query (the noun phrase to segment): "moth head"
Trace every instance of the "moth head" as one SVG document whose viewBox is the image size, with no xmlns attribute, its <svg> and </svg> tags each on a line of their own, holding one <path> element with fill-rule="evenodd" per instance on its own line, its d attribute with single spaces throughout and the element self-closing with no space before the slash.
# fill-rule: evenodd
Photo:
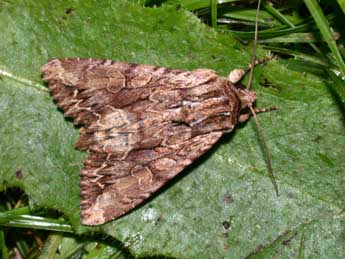
<svg viewBox="0 0 345 259">
<path fill-rule="evenodd" d="M 228 85 L 233 86 L 233 88 L 235 92 L 241 103 L 241 110 L 246 108 L 250 106 L 255 102 L 256 98 L 256 93 L 253 91 L 251 91 L 247 88 L 246 88 L 239 83 L 243 77 L 245 75 L 246 71 L 242 69 L 233 69 L 229 74 L 227 78 Z"/>
<path fill-rule="evenodd" d="M 248 90 L 249 89 L 238 88 L 236 86 L 236 93 L 241 103 L 241 109 L 245 109 L 249 107 L 250 106 L 252 106 L 255 101 L 257 96 L 256 97 L 256 92 Z"/>
</svg>

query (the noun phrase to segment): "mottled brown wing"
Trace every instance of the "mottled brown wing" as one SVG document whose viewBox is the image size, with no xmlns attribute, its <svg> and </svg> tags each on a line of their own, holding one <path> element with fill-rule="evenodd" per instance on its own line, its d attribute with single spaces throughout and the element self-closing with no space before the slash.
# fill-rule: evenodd
<svg viewBox="0 0 345 259">
<path fill-rule="evenodd" d="M 221 137 L 223 131 L 232 129 L 235 123 L 233 121 L 237 115 L 233 113 L 238 109 L 238 103 L 229 101 L 224 92 L 225 79 L 219 77 L 211 70 L 202 69 L 191 71 L 177 70 L 151 66 L 131 64 L 106 60 L 84 59 L 51 60 L 42 70 L 54 98 L 67 116 L 72 117 L 75 124 L 83 125 L 80 131 L 81 135 L 76 145 L 80 149 L 88 151 L 90 155 L 85 162 L 81 174 L 81 205 L 82 223 L 90 225 L 102 224 L 126 213 L 149 197 L 153 193 L 205 152 Z"/>
<path fill-rule="evenodd" d="M 116 218 L 128 212 L 141 203 L 180 172 L 211 147 L 220 137 L 222 133 L 218 132 L 195 137 L 191 139 L 173 147 L 159 147 L 152 149 L 135 150 L 129 153 L 125 160 L 119 160 L 103 153 L 91 153 L 90 157 L 85 161 L 85 166 L 82 170 L 81 174 L 82 178 L 81 183 L 81 194 L 83 198 L 81 203 L 82 211 L 82 223 L 89 225 L 96 225 L 101 224 Z"/>
<path fill-rule="evenodd" d="M 154 66 L 133 64 L 108 60 L 71 58 L 69 59 L 56 59 L 52 60 L 42 68 L 43 77 L 44 81 L 48 82 L 51 92 L 59 107 L 63 109 L 65 116 L 72 117 L 75 124 L 82 124 L 86 126 L 99 118 L 97 114 L 105 113 L 109 106 L 116 108 L 133 107 L 143 108 L 145 105 L 150 106 L 153 104 L 162 108 L 176 105 L 181 105 L 183 101 L 196 99 L 199 95 L 210 94 L 216 96 L 218 93 L 211 88 L 218 88 L 217 84 L 211 84 L 201 92 L 191 91 L 187 93 L 177 90 L 190 88 L 191 89 L 196 86 L 217 79 L 217 76 L 213 70 L 202 69 L 191 71 L 187 71 Z M 169 96 L 164 92 L 169 90 Z"/>
</svg>

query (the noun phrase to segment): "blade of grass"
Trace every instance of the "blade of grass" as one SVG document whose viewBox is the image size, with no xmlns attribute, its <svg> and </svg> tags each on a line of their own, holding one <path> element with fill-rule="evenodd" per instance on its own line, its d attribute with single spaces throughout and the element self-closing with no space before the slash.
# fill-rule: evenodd
<svg viewBox="0 0 345 259">
<path fill-rule="evenodd" d="M 0 241 L 1 253 L 2 257 L 0 258 L 7 259 L 8 259 L 8 251 L 5 241 L 5 235 L 3 230 L 0 230 Z"/>
<path fill-rule="evenodd" d="M 269 29 L 267 30 L 261 30 L 260 33 L 260 39 L 270 38 L 274 37 L 287 35 L 296 32 L 305 32 L 309 30 L 310 24 L 306 23 L 308 24 L 304 24 L 296 26 L 292 28 L 287 28 L 287 26 L 280 26 L 274 30 Z M 229 30 L 231 32 L 244 39 L 252 39 L 255 33 L 251 31 L 249 32 L 248 32 Z"/>
<path fill-rule="evenodd" d="M 7 215 L 19 215 L 30 214 L 30 210 L 28 206 L 24 206 L 19 208 L 9 210 L 7 211 L 6 212 Z"/>
<path fill-rule="evenodd" d="M 75 246 L 74 245 L 73 249 L 70 250 L 69 253 L 64 255 L 65 256 L 60 256 L 59 259 L 67 259 L 72 258 L 73 255 L 76 254 L 77 251 L 82 249 L 84 245 L 85 244 L 79 244 Z"/>
<path fill-rule="evenodd" d="M 229 8 L 229 12 L 223 12 L 222 17 L 228 18 L 236 20 L 240 20 L 255 23 L 256 15 L 256 10 L 252 9 L 235 8 L 231 8 L 230 10 Z M 271 14 L 268 12 L 260 10 L 259 19 L 258 21 L 261 26 L 264 25 L 271 27 L 278 24 L 272 24 L 273 19 Z"/>
<path fill-rule="evenodd" d="M 307 73 L 321 76 L 326 76 L 326 68 L 317 64 L 302 60 L 292 59 L 288 59 L 290 60 L 283 60 L 279 62 L 286 67 L 288 69 L 292 71 L 301 72 L 299 73 L 303 74 Z"/>
<path fill-rule="evenodd" d="M 266 4 L 265 7 L 268 11 L 272 13 L 272 15 L 273 15 L 285 25 L 286 25 L 291 28 L 295 28 L 296 26 L 291 22 L 278 10 L 272 6 L 268 4 Z M 324 58 L 322 53 L 320 49 L 313 43 L 309 43 L 310 47 L 321 57 L 319 58 Z M 288 34 L 287 36 L 289 36 Z"/>
<path fill-rule="evenodd" d="M 270 13 L 279 21 L 283 24 L 289 25 L 290 27 L 294 27 L 294 24 L 291 22 L 282 14 L 275 8 L 269 4 L 268 4 L 265 2 L 262 3 L 263 7 Z"/>
<path fill-rule="evenodd" d="M 0 226 L 16 227 L 25 228 L 29 228 L 55 231 L 68 232 L 72 233 L 73 231 L 71 225 L 67 224 L 60 220 L 41 217 L 29 215 L 9 215 L 6 213 L 0 213 Z"/>
<path fill-rule="evenodd" d="M 291 33 L 291 34 L 283 36 L 266 39 L 259 40 L 260 43 L 307 43 L 318 42 L 323 41 L 321 34 L 315 33 Z M 340 38 L 340 34 L 336 32 L 335 32 L 331 34 L 335 40 Z"/>
<path fill-rule="evenodd" d="M 274 52 L 290 55 L 294 57 L 296 59 L 300 60 L 317 64 L 321 66 L 324 66 L 324 70 L 326 68 L 337 68 L 337 66 L 331 63 L 324 59 L 314 55 L 309 55 L 298 51 L 285 48 L 282 48 L 274 46 L 262 46 L 266 49 L 268 49 Z"/>
<path fill-rule="evenodd" d="M 36 244 L 34 247 L 31 247 L 30 252 L 25 258 L 26 259 L 37 259 L 38 255 L 39 255 L 40 249 Z"/>
<path fill-rule="evenodd" d="M 27 258 L 26 257 L 28 254 L 30 250 L 29 245 L 23 240 L 19 240 L 16 242 L 16 246 L 19 252 L 22 256 L 23 258 Z"/>
<path fill-rule="evenodd" d="M 51 259 L 55 258 L 57 250 L 60 244 L 62 239 L 62 235 L 61 234 L 57 234 L 53 233 L 55 234 L 50 234 L 45 242 L 45 243 L 41 252 L 39 259 Z"/>
<path fill-rule="evenodd" d="M 87 254 L 89 255 L 85 255 L 84 258 L 85 259 L 99 259 L 106 258 L 113 259 L 117 258 L 122 255 L 122 251 L 112 246 L 109 246 L 102 243 L 97 243 L 97 246 L 95 246 L 91 249 L 86 251 L 90 252 Z"/>
<path fill-rule="evenodd" d="M 337 0 L 338 4 L 341 8 L 344 14 L 345 14 L 345 0 Z"/>
<path fill-rule="evenodd" d="M 215 30 L 217 27 L 217 0 L 210 0 L 211 12 L 211 25 Z"/>
<path fill-rule="evenodd" d="M 181 0 L 180 4 L 182 7 L 191 11 L 196 11 L 194 10 L 205 8 L 209 8 L 209 2 L 204 0 Z M 218 2 L 221 4 L 229 3 L 234 2 L 240 1 L 238 0 L 221 0 L 217 1 L 217 0 L 215 1 Z"/>
<path fill-rule="evenodd" d="M 303 227 L 303 229 L 301 239 L 299 249 L 298 258 L 300 259 L 304 259 L 304 233 L 305 231 Z"/>
<path fill-rule="evenodd" d="M 299 24 L 296 24 L 293 28 L 287 26 L 289 25 L 284 25 L 277 27 L 259 31 L 260 35 L 260 39 L 268 38 L 287 35 L 291 33 L 298 32 L 306 32 L 310 31 L 311 27 L 314 23 L 314 19 L 307 18 Z M 247 32 L 241 31 L 228 30 L 232 33 L 244 39 L 250 39 L 254 37 L 255 32 L 251 31 Z M 328 14 L 326 18 L 330 21 L 334 19 L 336 15 L 332 14 Z"/>
<path fill-rule="evenodd" d="M 345 77 L 345 64 L 335 41 L 332 36 L 332 33 L 328 22 L 321 9 L 321 8 L 316 0 L 304 0 L 304 2 L 318 27 L 324 39 L 327 43 L 333 55 L 339 66 L 341 72 L 344 77 Z"/>
<path fill-rule="evenodd" d="M 343 79 L 339 76 L 339 71 L 330 70 L 328 69 L 327 71 L 330 79 L 332 80 L 332 83 L 328 84 L 328 89 L 338 109 L 342 116 L 341 118 L 342 120 L 343 125 L 345 126 L 345 105 L 343 100 L 345 99 L 345 88 L 343 87 L 344 83 Z M 345 208 L 340 212 L 339 216 L 340 215 L 344 214 L 345 210 Z"/>
<path fill-rule="evenodd" d="M 266 30 L 260 31 L 260 39 L 264 39 L 271 38 L 279 36 L 283 36 L 294 32 L 300 32 L 307 31 L 309 26 L 305 24 L 291 28 L 286 28 L 286 26 L 282 26 L 274 31 L 270 30 Z M 230 30 L 231 33 L 235 34 L 240 37 L 244 39 L 252 39 L 255 33 L 251 31 L 249 32 L 240 31 L 236 31 Z"/>
</svg>

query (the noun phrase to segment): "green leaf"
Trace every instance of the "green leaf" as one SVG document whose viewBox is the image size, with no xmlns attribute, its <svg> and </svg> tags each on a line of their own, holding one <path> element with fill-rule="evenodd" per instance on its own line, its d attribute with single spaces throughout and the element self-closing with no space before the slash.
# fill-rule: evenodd
<svg viewBox="0 0 345 259">
<path fill-rule="evenodd" d="M 338 4 L 341 8 L 344 14 L 345 14 L 345 0 L 337 0 Z"/>
<path fill-rule="evenodd" d="M 230 35 L 222 35 L 203 25 L 191 13 L 173 7 L 147 8 L 124 1 L 43 1 L 0 2 L 0 25 L 2 36 L 0 43 L 0 179 L 0 188 L 18 186 L 28 194 L 32 211 L 57 209 L 70 221 L 76 233 L 85 235 L 98 232 L 117 238 L 136 257 L 161 255 L 168 257 L 195 258 L 239 258 L 250 256 L 268 255 L 285 258 L 298 256 L 303 232 L 303 252 L 305 257 L 341 258 L 345 253 L 344 242 L 344 215 L 339 213 L 345 207 L 344 196 L 345 141 L 344 134 L 343 89 L 320 77 L 290 70 L 281 61 L 273 61 L 255 70 L 254 86 L 258 93 L 257 107 L 280 106 L 279 111 L 258 115 L 272 156 L 273 169 L 277 177 L 280 196 L 275 195 L 257 135 L 256 127 L 252 120 L 226 136 L 205 156 L 199 159 L 146 203 L 125 216 L 99 227 L 87 227 L 80 225 L 78 173 L 87 154 L 73 149 L 78 136 L 78 130 L 57 108 L 41 80 L 40 67 L 53 57 L 94 57 L 187 69 L 204 67 L 214 69 L 225 77 L 231 69 L 248 66 L 251 58 L 251 46 L 244 47 Z M 283 242 L 282 235 L 296 231 L 289 242 Z M 258 48 L 258 56 L 262 56 L 268 53 Z M 273 86 L 268 88 L 259 87 L 260 82 Z M 224 229 L 223 222 L 232 222 L 228 228 Z M 18 170 L 22 172 L 22 178 L 15 177 Z"/>
</svg>

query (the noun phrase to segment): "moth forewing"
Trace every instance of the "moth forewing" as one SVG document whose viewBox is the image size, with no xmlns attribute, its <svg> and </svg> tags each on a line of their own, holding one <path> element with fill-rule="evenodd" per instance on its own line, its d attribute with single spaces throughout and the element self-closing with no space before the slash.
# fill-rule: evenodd
<svg viewBox="0 0 345 259">
<path fill-rule="evenodd" d="M 73 118 L 74 123 L 82 126 L 76 148 L 88 151 L 89 155 L 81 172 L 81 205 L 82 223 L 90 225 L 103 224 L 128 212 L 141 203 L 186 167 L 212 147 L 224 133 L 233 129 L 244 111 L 255 101 L 256 96 L 254 92 L 236 87 L 228 79 L 218 76 L 213 70 L 201 69 L 190 71 L 112 61 L 108 60 L 72 58 L 68 59 L 53 59 L 41 69 L 55 100 L 66 116 Z"/>
</svg>

